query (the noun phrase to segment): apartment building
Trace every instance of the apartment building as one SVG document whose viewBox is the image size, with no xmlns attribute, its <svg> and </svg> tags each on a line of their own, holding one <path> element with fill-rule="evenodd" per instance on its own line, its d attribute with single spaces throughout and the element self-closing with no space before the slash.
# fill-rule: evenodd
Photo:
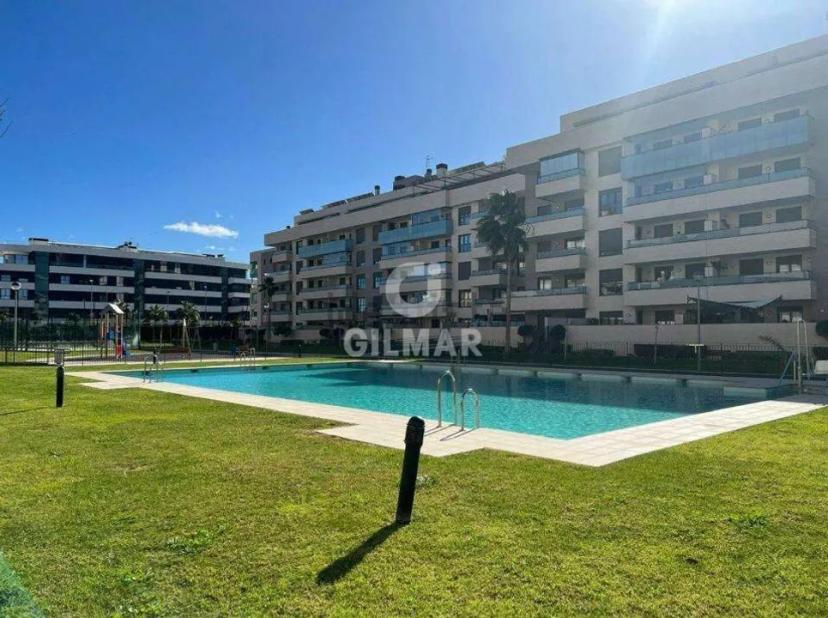
<svg viewBox="0 0 828 618">
<path fill-rule="evenodd" d="M 444 163 L 420 176 L 396 177 L 391 191 L 365 194 L 299 213 L 289 228 L 265 235 L 267 248 L 251 256 L 257 278 L 271 276 L 280 290 L 271 300 L 258 296 L 253 303 L 253 321 L 290 324 L 294 328 L 384 323 L 435 326 L 503 323 L 505 278 L 501 261 L 476 239 L 475 226 L 492 192 L 513 191 L 523 200 L 530 243 L 515 284 L 512 307 L 516 321 L 545 326 L 557 323 L 609 325 L 695 323 L 698 298 L 703 322 L 755 324 L 828 319 L 828 37 L 820 37 L 564 115 L 557 134 L 508 148 L 504 161 L 449 170 Z M 425 262 L 406 277 L 402 290 L 411 302 L 423 297 L 429 279 L 446 291 L 444 304 L 427 318 L 408 320 L 396 314 L 385 302 L 382 285 L 392 268 L 418 259 Z"/>
<path fill-rule="evenodd" d="M 109 247 L 54 242 L 43 238 L 30 238 L 27 244 L 0 244 L 0 311 L 9 312 L 16 304 L 11 284 L 16 281 L 21 283 L 18 300 L 21 318 L 26 319 L 36 316 L 42 322 L 62 322 L 72 313 L 83 319 L 98 317 L 110 302 L 125 301 L 139 318 L 147 307 L 157 305 L 167 310 L 172 318 L 183 301 L 189 301 L 197 307 L 203 320 L 221 322 L 237 320 L 249 321 L 249 303 L 251 280 L 247 278 L 247 264 L 228 262 L 221 256 L 142 250 L 132 243 Z"/>
</svg>

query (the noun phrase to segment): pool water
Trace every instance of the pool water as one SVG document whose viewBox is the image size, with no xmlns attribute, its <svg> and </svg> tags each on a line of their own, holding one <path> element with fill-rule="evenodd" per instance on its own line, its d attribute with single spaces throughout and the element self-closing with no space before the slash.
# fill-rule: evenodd
<svg viewBox="0 0 828 618">
<path fill-rule="evenodd" d="M 458 371 L 458 397 L 467 387 L 473 387 L 480 395 L 480 426 L 562 439 L 569 439 L 747 403 L 757 398 L 725 396 L 721 388 L 552 379 L 547 378 L 465 373 Z M 254 370 L 233 368 L 166 371 L 162 377 L 165 382 L 334 405 L 408 416 L 414 415 L 436 420 L 436 381 L 441 372 L 427 369 L 336 364 L 293 367 L 259 367 Z M 444 421 L 453 420 L 452 401 L 448 380 L 444 380 Z M 466 398 L 466 427 L 473 424 L 473 403 Z"/>
</svg>

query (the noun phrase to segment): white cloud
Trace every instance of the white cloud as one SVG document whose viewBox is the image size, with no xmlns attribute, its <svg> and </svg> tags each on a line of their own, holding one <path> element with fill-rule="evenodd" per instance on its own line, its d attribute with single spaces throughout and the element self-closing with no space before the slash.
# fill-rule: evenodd
<svg viewBox="0 0 828 618">
<path fill-rule="evenodd" d="M 239 234 L 237 230 L 232 230 L 224 226 L 215 224 L 206 224 L 195 222 L 187 222 L 182 221 L 175 223 L 162 226 L 166 230 L 189 233 L 207 237 L 224 238 L 238 238 Z"/>
<path fill-rule="evenodd" d="M 220 219 L 222 218 L 222 214 L 218 211 L 215 211 L 215 217 L 216 219 Z"/>
</svg>

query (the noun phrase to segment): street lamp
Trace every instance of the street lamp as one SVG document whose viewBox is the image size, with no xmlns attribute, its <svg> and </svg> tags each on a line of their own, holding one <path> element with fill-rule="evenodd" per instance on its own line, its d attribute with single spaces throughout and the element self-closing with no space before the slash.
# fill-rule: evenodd
<svg viewBox="0 0 828 618">
<path fill-rule="evenodd" d="M 268 350 L 269 337 L 270 333 L 271 322 L 270 313 L 270 303 L 266 302 L 263 306 L 263 310 L 265 311 L 267 318 L 266 322 L 265 337 L 264 346 L 265 344 L 265 354 L 267 354 Z"/>
<path fill-rule="evenodd" d="M 18 321 L 19 299 L 19 292 L 22 286 L 20 282 L 16 280 L 17 281 L 12 282 L 10 286 L 15 295 L 14 321 L 13 328 L 13 343 L 14 347 L 13 354 L 13 362 L 16 362 L 16 353 L 18 345 Z"/>
</svg>

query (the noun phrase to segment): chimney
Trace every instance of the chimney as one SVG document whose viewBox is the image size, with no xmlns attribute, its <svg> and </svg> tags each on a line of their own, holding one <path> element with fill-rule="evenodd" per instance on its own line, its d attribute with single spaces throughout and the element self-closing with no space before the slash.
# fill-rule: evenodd
<svg viewBox="0 0 828 618">
<path fill-rule="evenodd" d="M 437 177 L 446 177 L 448 168 L 447 164 L 443 163 L 439 163 L 436 167 L 436 173 Z"/>
<path fill-rule="evenodd" d="M 375 196 L 379 196 L 380 194 L 380 185 L 374 185 L 374 194 Z"/>
<path fill-rule="evenodd" d="M 401 175 L 394 176 L 393 189 L 396 190 L 404 187 L 405 176 Z"/>
<path fill-rule="evenodd" d="M 425 173 L 425 177 L 429 179 L 432 175 L 432 170 L 431 168 L 427 168 Z"/>
</svg>

